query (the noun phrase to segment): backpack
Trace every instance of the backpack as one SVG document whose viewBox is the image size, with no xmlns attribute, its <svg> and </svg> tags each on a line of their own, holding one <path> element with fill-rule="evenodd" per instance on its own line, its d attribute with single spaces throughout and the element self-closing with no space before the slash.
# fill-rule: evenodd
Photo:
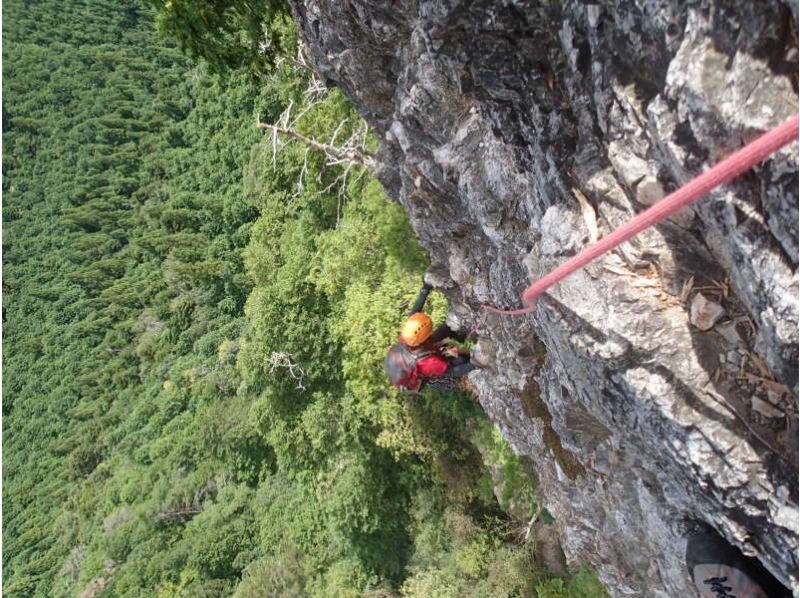
<svg viewBox="0 0 800 598">
<path fill-rule="evenodd" d="M 399 388 L 407 389 L 406 385 L 411 379 L 413 374 L 416 369 L 416 365 L 419 360 L 437 352 L 435 351 L 426 351 L 418 353 L 414 353 L 408 346 L 403 343 L 397 343 L 391 347 L 384 361 L 384 370 L 392 385 Z"/>
</svg>

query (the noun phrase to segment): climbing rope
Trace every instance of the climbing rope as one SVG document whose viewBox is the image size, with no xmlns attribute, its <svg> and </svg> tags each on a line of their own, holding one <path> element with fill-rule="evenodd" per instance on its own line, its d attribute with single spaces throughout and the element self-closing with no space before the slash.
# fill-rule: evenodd
<svg viewBox="0 0 800 598">
<path fill-rule="evenodd" d="M 535 310 L 538 297 L 548 289 L 593 260 L 618 246 L 644 230 L 654 225 L 703 197 L 712 190 L 730 181 L 766 158 L 781 148 L 796 140 L 798 136 L 798 115 L 795 115 L 780 126 L 761 136 L 719 163 L 712 168 L 689 182 L 596 243 L 588 247 L 527 288 L 523 293 L 522 300 L 527 307 L 515 310 L 504 310 L 488 305 L 482 307 L 488 311 L 505 315 L 522 315 Z"/>
</svg>

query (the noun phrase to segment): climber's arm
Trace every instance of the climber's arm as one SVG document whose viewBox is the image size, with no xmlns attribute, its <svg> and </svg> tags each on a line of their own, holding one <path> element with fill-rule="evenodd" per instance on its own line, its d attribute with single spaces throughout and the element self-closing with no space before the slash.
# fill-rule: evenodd
<svg viewBox="0 0 800 598">
<path fill-rule="evenodd" d="M 424 283 L 422 288 L 414 304 L 411 309 L 408 313 L 409 316 L 415 313 L 422 311 L 425 303 L 430 292 L 432 288 L 428 283 Z"/>
</svg>

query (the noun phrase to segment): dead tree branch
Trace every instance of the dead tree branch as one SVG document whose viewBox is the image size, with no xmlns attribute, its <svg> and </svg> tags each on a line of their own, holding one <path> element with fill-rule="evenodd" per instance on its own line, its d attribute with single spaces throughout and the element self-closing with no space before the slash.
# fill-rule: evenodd
<svg viewBox="0 0 800 598">
<path fill-rule="evenodd" d="M 193 499 L 185 499 L 178 504 L 164 508 L 155 513 L 154 517 L 157 521 L 170 523 L 180 521 L 186 521 L 203 511 L 203 502 L 206 497 L 214 495 L 218 488 L 216 483 L 213 480 L 208 482 L 194 494 Z"/>
<path fill-rule="evenodd" d="M 277 168 L 277 154 L 284 144 L 281 139 L 298 141 L 305 146 L 302 165 L 297 180 L 298 190 L 304 190 L 309 172 L 309 155 L 311 151 L 321 152 L 325 158 L 323 168 L 318 171 L 316 181 L 319 185 L 313 192 L 321 196 L 333 192 L 338 193 L 336 223 L 338 228 L 342 207 L 347 200 L 348 188 L 354 171 L 356 184 L 368 172 L 373 174 L 379 164 L 374 154 L 368 150 L 369 128 L 366 121 L 356 125 L 348 118 L 341 120 L 327 141 L 310 137 L 299 132 L 298 123 L 310 112 L 325 102 L 329 91 L 322 81 L 311 71 L 307 89 L 303 92 L 298 112 L 294 101 L 290 100 L 286 108 L 273 123 L 262 122 L 258 114 L 256 118 L 256 127 L 268 131 L 271 144 L 271 159 L 273 169 Z M 308 64 L 304 49 L 299 47 L 297 58 L 290 61 L 298 68 L 307 68 Z M 338 166 L 342 169 L 336 173 L 332 181 L 326 185 L 323 179 L 325 167 Z M 343 130 L 351 132 L 347 138 L 340 140 Z"/>
<path fill-rule="evenodd" d="M 308 147 L 322 152 L 330 159 L 328 163 L 330 165 L 345 163 L 355 164 L 363 167 L 373 173 L 376 167 L 376 162 L 373 155 L 360 149 L 354 148 L 350 148 L 344 149 L 327 143 L 323 143 L 299 133 L 295 130 L 291 128 L 286 128 L 275 125 L 264 123 L 259 120 L 256 125 L 259 128 L 268 130 L 274 133 L 290 137 L 303 143 Z"/>
<path fill-rule="evenodd" d="M 297 389 L 303 391 L 307 389 L 303 384 L 303 379 L 305 375 L 303 368 L 296 363 L 292 361 L 292 354 L 280 352 L 272 352 L 270 356 L 267 360 L 267 364 L 270 365 L 270 374 L 272 374 L 276 368 L 286 369 L 294 380 L 297 380 Z"/>
</svg>

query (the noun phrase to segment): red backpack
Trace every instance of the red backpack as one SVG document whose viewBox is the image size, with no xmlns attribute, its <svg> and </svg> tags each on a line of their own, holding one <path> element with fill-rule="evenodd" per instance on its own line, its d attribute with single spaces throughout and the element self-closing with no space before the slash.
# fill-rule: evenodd
<svg viewBox="0 0 800 598">
<path fill-rule="evenodd" d="M 397 343 L 391 347 L 384 361 L 384 370 L 392 385 L 399 388 L 408 389 L 407 384 L 412 378 L 417 366 L 416 365 L 419 360 L 429 355 L 436 353 L 436 351 L 425 351 L 418 353 L 413 352 L 408 346 L 403 343 Z"/>
</svg>

